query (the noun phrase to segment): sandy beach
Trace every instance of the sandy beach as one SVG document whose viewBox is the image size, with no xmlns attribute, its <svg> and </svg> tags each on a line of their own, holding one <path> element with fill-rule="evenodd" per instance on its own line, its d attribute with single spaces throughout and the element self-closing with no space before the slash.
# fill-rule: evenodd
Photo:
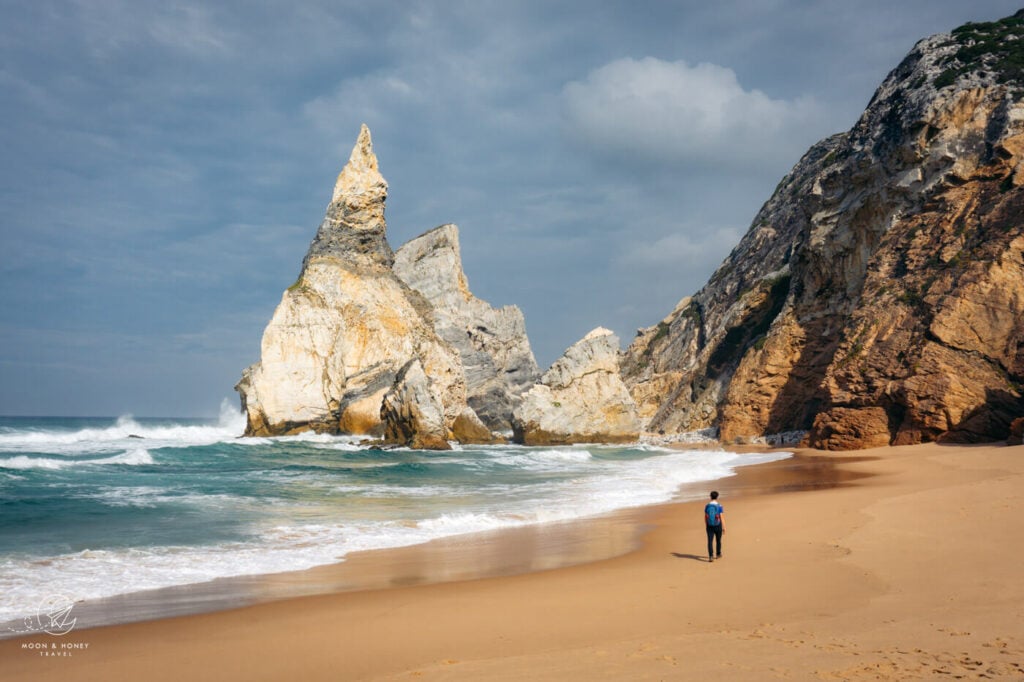
<svg viewBox="0 0 1024 682">
<path fill-rule="evenodd" d="M 741 469 L 738 476 L 715 483 L 722 492 L 727 527 L 722 561 L 707 562 L 699 501 L 632 511 L 547 535 L 534 531 L 494 535 L 477 545 L 466 539 L 358 556 L 334 568 L 342 593 L 285 599 L 226 611 L 1 641 L 0 664 L 4 680 L 413 680 L 705 679 L 1020 679 L 1024 678 L 1024 581 L 1020 580 L 1024 546 L 1024 447 L 921 445 L 839 455 L 807 451 L 788 461 Z"/>
</svg>

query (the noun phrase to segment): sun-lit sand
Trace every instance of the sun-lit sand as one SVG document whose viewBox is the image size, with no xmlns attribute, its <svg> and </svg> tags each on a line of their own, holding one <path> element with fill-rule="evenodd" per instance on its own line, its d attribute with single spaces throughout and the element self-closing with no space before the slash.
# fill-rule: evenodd
<svg viewBox="0 0 1024 682">
<path fill-rule="evenodd" d="M 852 456 L 812 453 L 784 462 L 742 469 L 738 476 L 719 482 L 727 525 L 723 560 L 707 563 L 700 502 L 682 503 L 623 514 L 555 532 L 521 531 L 357 556 L 315 579 L 334 574 L 339 588 L 365 588 L 334 594 L 287 599 L 232 610 L 111 627 L 75 630 L 61 638 L 45 635 L 0 642 L 0 669 L 3 680 L 441 680 L 884 679 L 1024 679 L 1024 447 L 924 445 L 860 452 Z M 88 644 L 62 657 L 48 657 L 24 644 Z"/>
</svg>

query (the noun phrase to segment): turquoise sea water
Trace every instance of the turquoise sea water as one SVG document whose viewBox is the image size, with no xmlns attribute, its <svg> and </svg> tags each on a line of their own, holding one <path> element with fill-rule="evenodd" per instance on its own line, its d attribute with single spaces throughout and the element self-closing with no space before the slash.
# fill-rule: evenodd
<svg viewBox="0 0 1024 682">
<path fill-rule="evenodd" d="M 339 561 L 352 551 L 408 545 L 456 534 L 587 517 L 619 509 L 669 501 L 683 483 L 712 480 L 731 475 L 736 466 L 777 459 L 779 455 L 741 456 L 721 451 L 679 451 L 643 445 L 534 448 L 515 446 L 466 447 L 448 452 L 367 449 L 356 438 L 309 434 L 279 438 L 239 438 L 245 426 L 242 416 L 225 404 L 220 420 L 0 418 L 0 623 L 29 615 L 55 591 L 75 601 L 234 576 L 297 570 Z"/>
</svg>

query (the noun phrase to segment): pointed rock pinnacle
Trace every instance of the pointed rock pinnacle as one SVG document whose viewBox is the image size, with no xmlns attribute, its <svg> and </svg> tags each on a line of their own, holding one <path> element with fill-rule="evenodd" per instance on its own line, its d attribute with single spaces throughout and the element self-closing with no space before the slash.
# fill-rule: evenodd
<svg viewBox="0 0 1024 682">
<path fill-rule="evenodd" d="M 349 160 L 337 178 L 332 197 L 332 203 L 344 196 L 349 197 L 362 196 L 362 201 L 383 200 L 387 192 L 387 183 L 379 171 L 377 158 L 373 151 L 371 135 L 367 126 L 363 124 Z"/>
<path fill-rule="evenodd" d="M 385 205 L 388 186 L 378 169 L 378 161 L 373 151 L 369 129 L 364 124 L 347 163 L 337 178 L 331 203 L 306 256 L 303 267 L 303 273 L 312 259 L 321 256 L 328 256 L 347 261 L 351 266 L 392 267 L 393 253 L 386 239 Z"/>
</svg>

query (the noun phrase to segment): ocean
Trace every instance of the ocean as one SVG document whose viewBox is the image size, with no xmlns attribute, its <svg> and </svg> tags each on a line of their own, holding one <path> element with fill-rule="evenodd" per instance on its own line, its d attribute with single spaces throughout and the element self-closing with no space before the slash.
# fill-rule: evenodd
<svg viewBox="0 0 1024 682">
<path fill-rule="evenodd" d="M 640 444 L 627 446 L 526 447 L 510 445 L 458 447 L 451 451 L 371 450 L 354 437 L 309 434 L 276 438 L 241 438 L 245 418 L 225 401 L 219 419 L 199 420 L 135 418 L 0 418 L 0 624 L 31 616 L 55 593 L 76 602 L 171 586 L 201 583 L 219 578 L 300 570 L 341 561 L 353 551 L 405 546 L 460 534 L 577 519 L 674 500 L 681 485 L 730 477 L 738 466 L 779 459 L 782 454 L 741 455 L 719 450 L 682 451 Z"/>
</svg>

